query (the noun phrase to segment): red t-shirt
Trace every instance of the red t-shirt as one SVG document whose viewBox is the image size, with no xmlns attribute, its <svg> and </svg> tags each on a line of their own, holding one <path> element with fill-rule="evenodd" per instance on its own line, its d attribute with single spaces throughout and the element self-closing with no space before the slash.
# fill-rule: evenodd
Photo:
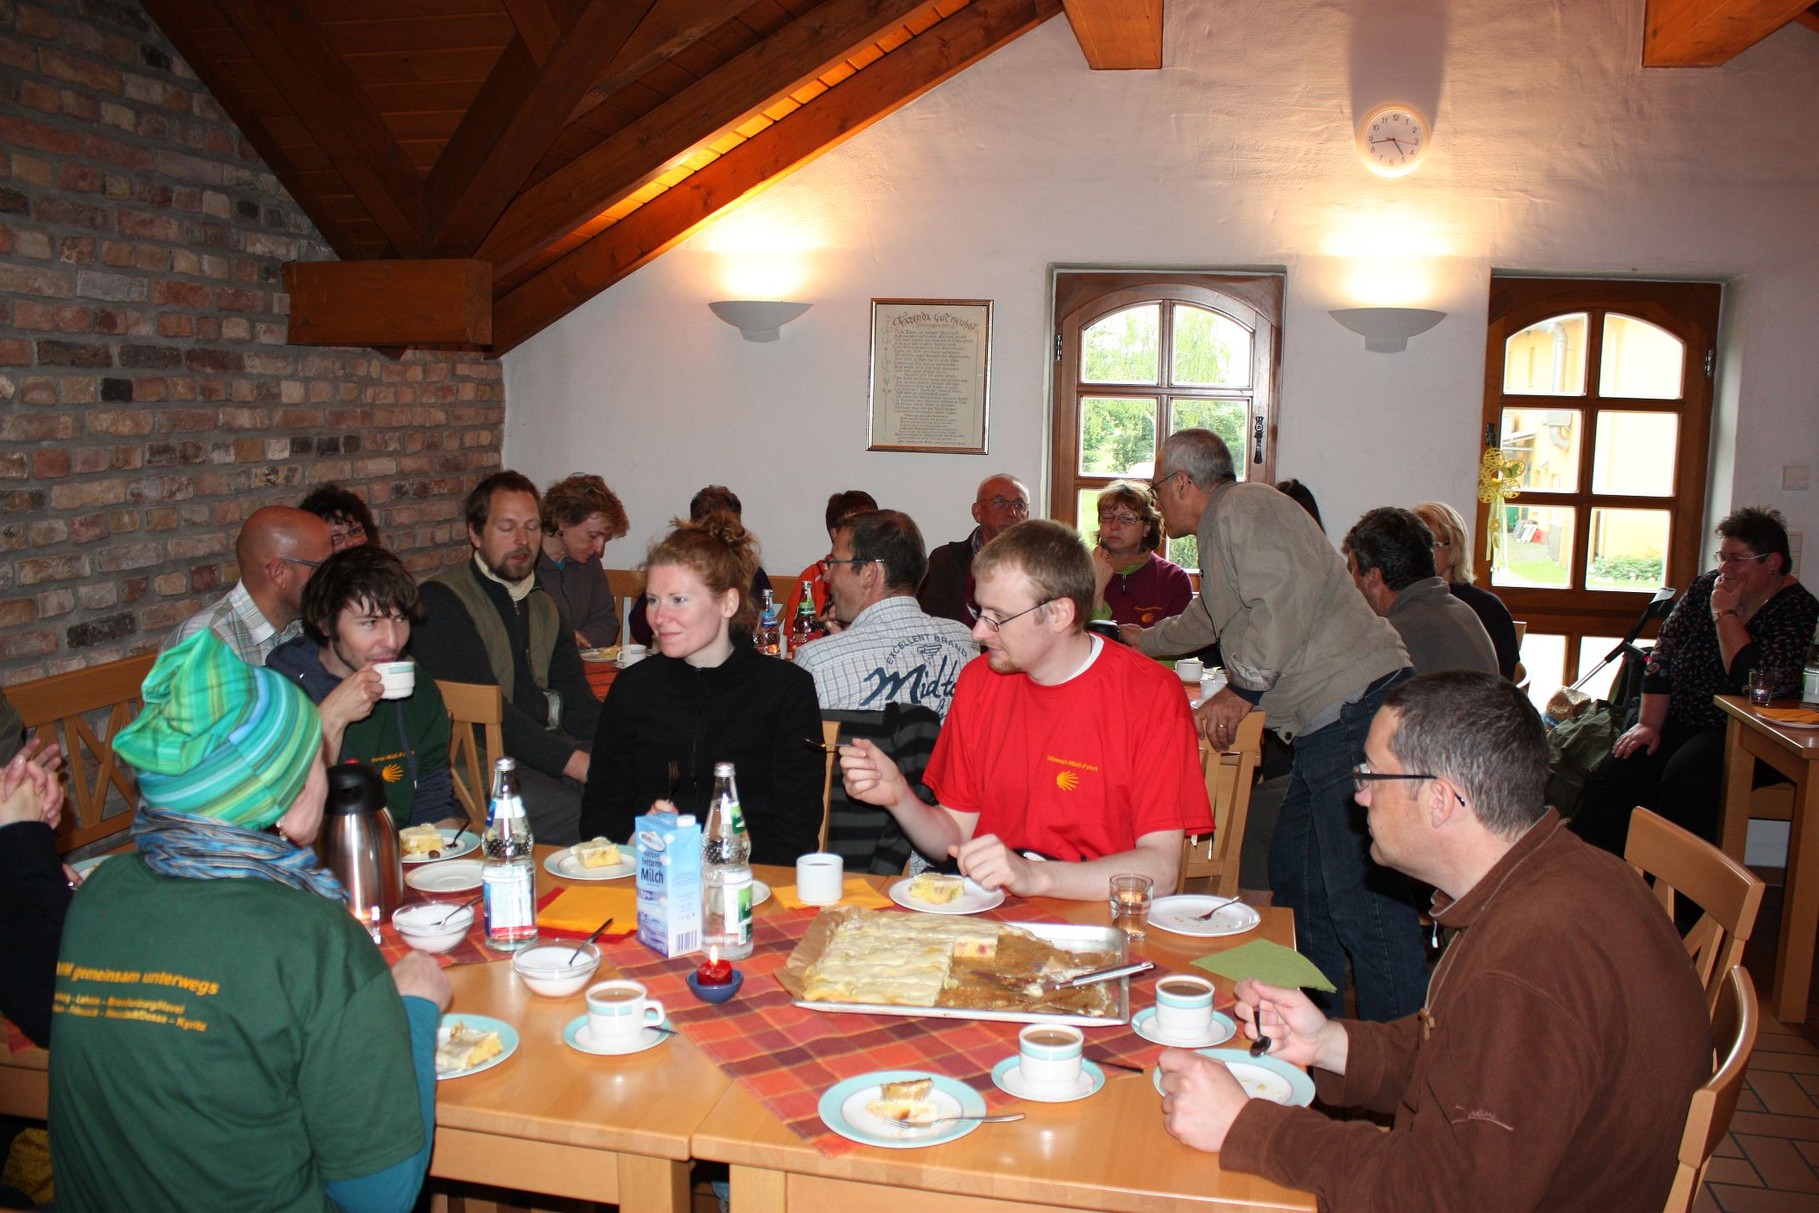
<svg viewBox="0 0 1819 1213">
<path fill-rule="evenodd" d="M 985 661 L 970 662 L 960 673 L 952 705 L 923 779 L 945 807 L 980 815 L 974 835 L 995 834 L 1010 846 L 1073 862 L 1131 850 L 1141 835 L 1163 830 L 1209 833 L 1213 825 L 1188 700 L 1175 674 L 1126 646 L 1107 643 L 1084 672 L 1060 686 L 1040 686 L 1024 674 L 999 674 Z"/>
</svg>

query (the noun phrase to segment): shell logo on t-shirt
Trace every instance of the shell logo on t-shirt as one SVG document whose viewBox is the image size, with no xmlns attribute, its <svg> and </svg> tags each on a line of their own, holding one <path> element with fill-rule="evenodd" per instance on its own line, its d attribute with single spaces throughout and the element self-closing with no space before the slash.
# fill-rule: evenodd
<svg viewBox="0 0 1819 1213">
<path fill-rule="evenodd" d="M 1079 785 L 1079 775 L 1073 770 L 1062 770 L 1056 774 L 1056 785 L 1060 790 L 1068 792 L 1074 791 Z"/>
<path fill-rule="evenodd" d="M 380 773 L 385 783 L 400 783 L 404 777 L 404 772 L 402 766 L 396 763 L 388 763 L 382 767 Z"/>
</svg>

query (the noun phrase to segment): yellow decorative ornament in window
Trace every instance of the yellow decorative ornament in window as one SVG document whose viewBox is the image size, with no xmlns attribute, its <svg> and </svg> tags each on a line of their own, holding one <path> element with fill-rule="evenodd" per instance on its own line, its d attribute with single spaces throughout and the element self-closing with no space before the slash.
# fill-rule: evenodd
<svg viewBox="0 0 1819 1213">
<path fill-rule="evenodd" d="M 1507 459 L 1499 448 L 1487 445 L 1482 454 L 1478 487 L 1478 500 L 1489 505 L 1486 532 L 1486 558 L 1494 563 L 1497 539 L 1503 532 L 1503 507 L 1505 502 L 1518 496 L 1522 479 L 1526 471 L 1526 462 L 1519 459 Z"/>
</svg>

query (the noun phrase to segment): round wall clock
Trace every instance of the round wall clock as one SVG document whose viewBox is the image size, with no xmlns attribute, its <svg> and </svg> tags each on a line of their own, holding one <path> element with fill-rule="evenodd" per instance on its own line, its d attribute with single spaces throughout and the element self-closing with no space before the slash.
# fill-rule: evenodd
<svg viewBox="0 0 1819 1213">
<path fill-rule="evenodd" d="M 1426 153 L 1429 141 L 1429 127 L 1421 114 L 1410 106 L 1392 103 L 1376 107 L 1363 118 L 1357 131 L 1357 148 L 1366 164 L 1376 173 L 1387 176 L 1402 175 L 1414 169 Z"/>
</svg>

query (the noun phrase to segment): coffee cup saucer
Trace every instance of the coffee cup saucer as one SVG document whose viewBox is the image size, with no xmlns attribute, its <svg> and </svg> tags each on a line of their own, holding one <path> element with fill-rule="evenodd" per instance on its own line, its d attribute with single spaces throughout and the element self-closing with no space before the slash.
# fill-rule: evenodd
<svg viewBox="0 0 1819 1213">
<path fill-rule="evenodd" d="M 594 1041 L 589 1030 L 587 1014 L 583 1014 L 568 1024 L 563 1031 L 564 1042 L 578 1051 L 596 1056 L 616 1056 L 636 1054 L 652 1048 L 668 1039 L 669 1033 L 658 1031 L 650 1027 L 642 1028 L 636 1037 L 628 1038 L 627 1042 L 602 1045 Z M 666 1028 L 672 1027 L 666 1018 L 661 1025 Z"/>
<path fill-rule="evenodd" d="M 1062 1103 L 1084 1099 L 1098 1092 L 1105 1083 L 1104 1071 L 1090 1060 L 1082 1060 L 1082 1071 L 1072 1086 L 1062 1087 L 1034 1086 L 1023 1081 L 1020 1055 L 1014 1054 L 1003 1059 L 994 1066 L 991 1075 L 994 1085 L 1017 1098 L 1033 1102 Z"/>
<path fill-rule="evenodd" d="M 1156 1022 L 1156 1010 L 1152 1007 L 1140 1011 L 1131 1019 L 1131 1026 L 1143 1039 L 1168 1047 L 1197 1049 L 1216 1045 L 1232 1038 L 1236 1033 L 1236 1024 L 1230 1017 L 1215 1011 L 1206 1033 L 1198 1038 L 1179 1037 L 1163 1031 Z"/>
</svg>

